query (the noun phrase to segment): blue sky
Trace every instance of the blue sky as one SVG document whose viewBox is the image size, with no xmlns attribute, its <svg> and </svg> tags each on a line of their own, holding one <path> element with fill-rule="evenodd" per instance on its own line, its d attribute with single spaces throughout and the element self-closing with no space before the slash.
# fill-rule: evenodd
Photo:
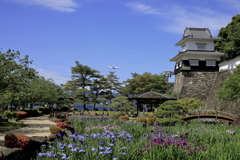
<svg viewBox="0 0 240 160">
<path fill-rule="evenodd" d="M 32 67 L 38 70 L 39 74 L 48 78 L 52 78 L 57 84 L 64 83 L 71 78 L 71 72 L 70 68 L 75 66 L 76 60 L 83 64 L 100 71 L 101 75 L 106 75 L 112 70 L 107 68 L 108 65 L 122 68 L 116 70 L 116 75 L 123 81 L 132 78 L 131 73 L 139 73 L 150 72 L 154 74 L 158 74 L 164 71 L 173 71 L 175 63 L 168 61 L 176 55 L 181 48 L 174 45 L 182 38 L 183 32 L 186 27 L 198 27 L 209 28 L 215 37 L 221 28 L 226 26 L 231 20 L 240 10 L 240 4 L 238 0 L 167 0 L 92 0 L 0 0 L 0 22 L 1 26 L 0 33 L 0 47 L 3 53 L 9 49 L 19 50 L 22 55 L 29 55 L 29 59 L 33 61 Z M 174 82 L 174 75 L 169 81 Z"/>
</svg>

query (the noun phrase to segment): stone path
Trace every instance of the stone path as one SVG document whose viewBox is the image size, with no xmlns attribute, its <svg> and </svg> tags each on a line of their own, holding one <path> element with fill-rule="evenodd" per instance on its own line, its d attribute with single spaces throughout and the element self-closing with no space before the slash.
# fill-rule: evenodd
<svg viewBox="0 0 240 160">
<path fill-rule="evenodd" d="M 21 120 L 25 125 L 26 123 L 26 127 L 9 131 L 3 132 L 0 133 L 0 149 L 6 148 L 4 146 L 5 141 L 4 136 L 9 133 L 22 133 L 26 135 L 27 136 L 49 136 L 50 134 L 49 127 L 51 126 L 55 126 L 56 124 L 54 122 L 50 121 L 47 119 L 48 115 L 42 115 L 44 116 L 34 117 L 29 117 L 22 120 Z"/>
</svg>

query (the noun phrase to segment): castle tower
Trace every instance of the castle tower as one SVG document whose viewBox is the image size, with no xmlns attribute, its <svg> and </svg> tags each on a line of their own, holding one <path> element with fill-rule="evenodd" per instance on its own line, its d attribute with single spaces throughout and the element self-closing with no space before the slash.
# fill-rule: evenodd
<svg viewBox="0 0 240 160">
<path fill-rule="evenodd" d="M 189 98 L 196 97 L 205 100 L 213 84 L 215 76 L 215 72 L 219 72 L 219 64 L 222 56 L 224 56 L 224 53 L 214 51 L 214 41 L 221 41 L 221 38 L 212 36 L 210 30 L 206 28 L 186 28 L 184 31 L 183 37 L 175 46 L 182 46 L 182 50 L 174 57 L 170 61 L 176 63 L 174 71 L 175 77 L 174 92 L 178 94 L 179 98 Z"/>
</svg>

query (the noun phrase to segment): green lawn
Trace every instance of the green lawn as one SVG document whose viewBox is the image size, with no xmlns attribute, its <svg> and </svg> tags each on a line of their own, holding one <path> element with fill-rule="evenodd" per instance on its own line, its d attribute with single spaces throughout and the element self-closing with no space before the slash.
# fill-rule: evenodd
<svg viewBox="0 0 240 160">
<path fill-rule="evenodd" d="M 10 122 L 4 122 L 0 123 L 0 132 L 3 132 L 16 129 L 27 126 L 22 122 L 14 122 L 11 120 L 8 121 Z"/>
</svg>

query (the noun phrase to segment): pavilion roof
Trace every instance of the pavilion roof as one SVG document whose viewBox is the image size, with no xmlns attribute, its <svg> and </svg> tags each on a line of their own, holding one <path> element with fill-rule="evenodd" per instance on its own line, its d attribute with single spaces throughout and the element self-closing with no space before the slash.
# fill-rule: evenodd
<svg viewBox="0 0 240 160">
<path fill-rule="evenodd" d="M 130 97 L 128 98 L 131 99 L 138 99 L 153 100 L 177 100 L 177 98 L 170 96 L 162 94 L 157 92 L 151 91 L 144 93 Z"/>
</svg>

